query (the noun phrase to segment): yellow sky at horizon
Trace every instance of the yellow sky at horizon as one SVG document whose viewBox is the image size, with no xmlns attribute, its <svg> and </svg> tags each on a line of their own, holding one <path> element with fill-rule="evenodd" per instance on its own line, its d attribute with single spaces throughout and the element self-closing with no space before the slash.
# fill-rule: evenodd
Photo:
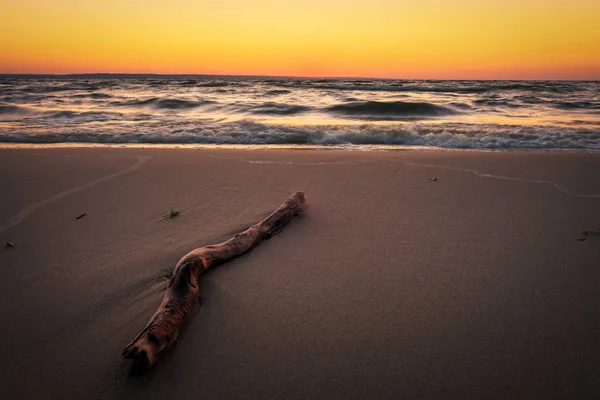
<svg viewBox="0 0 600 400">
<path fill-rule="evenodd" d="M 481 0 L 345 0 L 316 1 L 226 0 L 218 3 L 201 0 L 180 0 L 172 2 L 161 0 L 106 0 L 102 2 L 79 0 L 3 0 L 0 10 L 0 73 L 77 73 L 92 72 L 226 74 L 307 76 L 361 76 L 409 78 L 536 79 L 600 79 L 600 1 L 594 0 L 507 0 L 503 1 Z"/>
</svg>

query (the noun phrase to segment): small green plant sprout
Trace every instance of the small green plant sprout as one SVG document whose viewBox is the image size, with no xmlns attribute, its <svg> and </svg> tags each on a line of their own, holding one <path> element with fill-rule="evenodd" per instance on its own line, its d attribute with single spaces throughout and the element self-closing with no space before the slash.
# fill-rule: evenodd
<svg viewBox="0 0 600 400">
<path fill-rule="evenodd" d="M 170 211 L 167 217 L 171 219 L 176 217 L 179 216 L 180 213 L 181 212 L 173 208 L 170 208 Z"/>
</svg>

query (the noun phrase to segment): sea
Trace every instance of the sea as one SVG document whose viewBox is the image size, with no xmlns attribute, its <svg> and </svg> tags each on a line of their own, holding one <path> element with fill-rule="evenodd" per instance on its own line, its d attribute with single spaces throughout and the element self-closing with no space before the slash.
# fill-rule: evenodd
<svg viewBox="0 0 600 400">
<path fill-rule="evenodd" d="M 0 143 L 54 144 L 59 143 L 116 144 L 283 146 L 359 149 L 397 148 L 466 149 L 600 149 L 600 81 L 480 81 L 448 80 L 328 79 L 264 77 L 178 75 L 64 75 L 60 76 L 0 75 Z"/>
</svg>

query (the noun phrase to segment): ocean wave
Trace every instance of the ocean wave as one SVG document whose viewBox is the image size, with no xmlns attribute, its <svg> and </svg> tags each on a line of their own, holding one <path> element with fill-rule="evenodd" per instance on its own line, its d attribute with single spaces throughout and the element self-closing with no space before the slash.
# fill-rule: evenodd
<svg viewBox="0 0 600 400">
<path fill-rule="evenodd" d="M 514 103 L 507 99 L 500 100 L 494 99 L 477 99 L 473 101 L 473 104 L 480 105 L 484 105 L 494 107 L 500 107 L 519 108 L 526 107 L 525 105 Z"/>
<path fill-rule="evenodd" d="M 376 84 L 377 81 L 333 81 L 296 80 L 298 81 L 277 82 L 277 86 L 308 89 L 352 91 L 410 92 L 472 94 L 505 91 L 549 92 L 560 93 L 575 92 L 581 90 L 569 82 L 535 82 L 469 81 L 439 81 L 415 83 L 408 81 L 387 81 L 383 80 Z"/>
<path fill-rule="evenodd" d="M 184 86 L 193 86 L 197 85 L 199 81 L 197 80 L 184 80 L 179 82 L 179 85 Z"/>
<path fill-rule="evenodd" d="M 72 91 L 93 91 L 111 88 L 120 85 L 120 83 L 116 81 L 101 81 L 79 82 L 75 82 L 70 80 L 58 81 L 53 81 L 39 80 L 41 81 L 36 81 L 26 87 L 20 89 L 21 92 L 38 93 L 50 93 Z"/>
<path fill-rule="evenodd" d="M 357 117 L 364 119 L 375 119 L 379 120 L 386 119 L 406 119 L 429 118 L 439 116 L 446 116 L 460 114 L 461 112 L 452 108 L 426 102 L 414 102 L 394 101 L 390 102 L 380 101 L 361 101 L 357 102 L 352 102 L 333 105 L 325 108 L 324 111 L 346 115 L 346 116 Z"/>
<path fill-rule="evenodd" d="M 225 87 L 230 86 L 230 82 L 224 81 L 216 81 L 194 80 L 172 81 L 165 81 L 165 83 L 171 84 L 175 84 L 181 86 L 208 87 L 206 88 L 217 87 Z"/>
<path fill-rule="evenodd" d="M 600 102 L 596 101 L 556 101 L 552 103 L 553 107 L 558 109 L 569 110 L 581 109 L 584 110 L 600 110 Z"/>
<path fill-rule="evenodd" d="M 10 104 L 0 104 L 0 115 L 8 115 L 8 116 L 12 115 L 16 116 L 21 115 L 25 115 L 32 114 L 33 112 L 34 111 L 27 107 L 14 105 Z"/>
<path fill-rule="evenodd" d="M 532 95 L 517 95 L 513 97 L 513 100 L 516 100 L 526 104 L 542 104 L 546 103 L 546 101 L 542 99 Z"/>
<path fill-rule="evenodd" d="M 264 93 L 265 96 L 277 96 L 291 93 L 291 91 L 287 89 L 276 89 L 272 90 L 269 90 Z"/>
<path fill-rule="evenodd" d="M 267 102 L 259 105 L 252 105 L 238 106 L 236 107 L 238 111 L 247 112 L 251 114 L 260 115 L 279 115 L 283 116 L 288 115 L 295 115 L 307 112 L 312 110 L 312 107 L 290 104 L 279 103 L 271 102 Z"/>
<path fill-rule="evenodd" d="M 541 126 L 518 126 L 457 124 L 443 125 L 418 123 L 379 126 L 371 124 L 346 126 L 291 126 L 262 124 L 251 121 L 240 121 L 235 123 L 217 124 L 212 123 L 194 124 L 166 127 L 161 124 L 144 126 L 141 130 L 124 126 L 119 129 L 97 131 L 71 128 L 45 129 L 25 135 L 18 130 L 0 130 L 0 142 L 49 143 L 75 142 L 84 143 L 125 144 L 129 143 L 184 144 L 244 144 L 249 145 L 272 144 L 323 145 L 327 146 L 368 145 L 394 145 L 467 149 L 600 149 L 600 129 L 568 128 L 556 128 Z"/>
<path fill-rule="evenodd" d="M 0 121 L 10 123 L 16 123 L 20 124 L 18 129 L 27 131 L 33 126 L 46 126 L 51 130 L 53 125 L 58 124 L 71 125 L 84 124 L 90 122 L 96 122 L 117 121 L 125 119 L 123 114 L 113 112 L 91 111 L 53 110 L 48 110 L 11 105 L 5 106 L 0 105 Z"/>
<path fill-rule="evenodd" d="M 84 99 L 88 98 L 95 99 L 106 99 L 113 98 L 113 96 L 109 95 L 109 94 L 96 92 L 92 92 L 92 93 L 79 94 L 75 94 L 68 96 L 72 98 Z"/>
<path fill-rule="evenodd" d="M 201 101 L 195 101 L 179 99 L 161 98 L 153 97 L 155 98 L 143 99 L 138 99 L 122 101 L 116 101 L 109 103 L 114 106 L 133 107 L 139 106 L 152 107 L 158 109 L 169 109 L 176 110 L 196 108 L 214 102 L 205 100 Z"/>
<path fill-rule="evenodd" d="M 457 102 L 452 102 L 448 104 L 453 107 L 465 110 L 470 110 L 474 108 L 470 105 L 465 103 Z"/>
<path fill-rule="evenodd" d="M 94 93 L 90 93 L 89 96 L 90 97 L 94 99 L 106 99 L 114 97 L 108 94 L 104 93 L 92 92 Z"/>
<path fill-rule="evenodd" d="M 309 84 L 302 83 L 298 84 L 282 84 L 286 87 L 309 89 L 343 91 L 362 91 L 385 92 L 421 92 L 444 93 L 481 93 L 489 91 L 491 89 L 480 87 L 433 87 L 414 85 L 396 85 L 392 84 L 380 85 L 367 84 L 361 85 L 351 84 L 347 85 L 335 84 Z"/>
<path fill-rule="evenodd" d="M 112 112 L 81 111 L 61 110 L 55 110 L 51 111 L 47 111 L 39 112 L 36 118 L 37 121 L 52 123 L 73 124 L 77 124 L 89 122 L 95 122 L 119 120 L 123 120 L 123 114 Z"/>
<path fill-rule="evenodd" d="M 0 86 L 17 86 L 22 85 L 22 83 L 19 79 L 15 78 L 12 78 L 0 77 Z"/>
<path fill-rule="evenodd" d="M 180 86 L 192 86 L 202 88 L 212 88 L 227 87 L 231 86 L 234 87 L 245 86 L 249 85 L 245 82 L 241 81 L 232 79 L 223 79 L 213 80 L 199 79 L 197 80 L 188 80 L 180 81 L 177 80 L 167 81 L 171 84 L 176 84 Z"/>
<path fill-rule="evenodd" d="M 215 87 L 226 87 L 231 85 L 231 83 L 230 82 L 220 81 L 215 81 L 211 82 L 199 82 L 194 86 L 203 87 L 208 87 L 206 88 Z"/>
<path fill-rule="evenodd" d="M 77 124 L 91 122 L 95 122 L 119 120 L 123 120 L 123 114 L 113 112 L 91 111 L 53 110 L 48 110 L 28 107 L 9 105 L 0 105 L 0 121 L 24 124 L 30 124 L 36 126 L 44 126 L 44 124 L 49 124 L 49 130 L 53 124 Z"/>
</svg>

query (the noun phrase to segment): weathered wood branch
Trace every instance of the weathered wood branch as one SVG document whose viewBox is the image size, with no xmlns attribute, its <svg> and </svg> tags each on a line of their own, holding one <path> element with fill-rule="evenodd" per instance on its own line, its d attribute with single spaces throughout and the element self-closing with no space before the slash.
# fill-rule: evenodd
<svg viewBox="0 0 600 400">
<path fill-rule="evenodd" d="M 146 326 L 123 351 L 123 358 L 133 358 L 133 368 L 137 371 L 144 371 L 150 369 L 165 353 L 174 343 L 187 317 L 195 307 L 199 298 L 199 279 L 201 274 L 209 268 L 223 263 L 249 251 L 263 240 L 267 239 L 279 232 L 293 217 L 301 208 L 305 201 L 305 196 L 303 192 L 296 192 L 270 216 L 221 244 L 198 248 L 185 255 L 177 264 L 168 285 L 167 291 L 161 304 Z"/>
</svg>

